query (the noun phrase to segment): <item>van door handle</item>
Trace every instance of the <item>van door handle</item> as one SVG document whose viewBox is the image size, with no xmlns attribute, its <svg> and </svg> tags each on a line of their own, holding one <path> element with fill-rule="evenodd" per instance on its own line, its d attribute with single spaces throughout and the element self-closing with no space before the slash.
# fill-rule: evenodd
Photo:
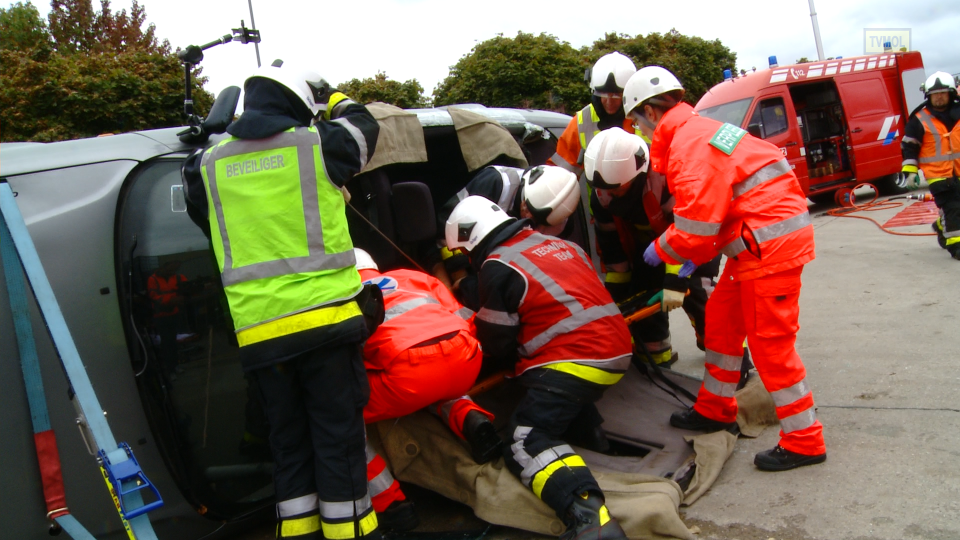
<svg viewBox="0 0 960 540">
<path fill-rule="evenodd" d="M 852 133 L 858 133 L 862 132 L 862 129 L 858 127 L 852 130 Z"/>
<path fill-rule="evenodd" d="M 794 146 L 798 144 L 797 142 L 793 141 L 785 143 L 785 146 Z"/>
</svg>

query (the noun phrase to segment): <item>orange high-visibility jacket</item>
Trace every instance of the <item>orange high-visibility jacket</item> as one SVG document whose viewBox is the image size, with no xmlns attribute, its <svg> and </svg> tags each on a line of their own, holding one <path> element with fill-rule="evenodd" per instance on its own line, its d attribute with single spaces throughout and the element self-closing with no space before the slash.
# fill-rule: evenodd
<svg viewBox="0 0 960 540">
<path fill-rule="evenodd" d="M 561 167 L 578 175 L 584 171 L 581 156 L 594 136 L 601 131 L 598 126 L 599 118 L 592 104 L 589 104 L 573 116 L 558 141 L 555 154 L 547 160 L 547 164 Z M 622 128 L 629 133 L 635 133 L 631 119 L 624 119 Z"/>
<path fill-rule="evenodd" d="M 805 196 L 792 169 L 778 148 L 747 133 L 738 127 L 699 116 L 690 105 L 682 103 L 667 111 L 654 132 L 651 147 L 651 168 L 666 175 L 669 190 L 675 197 L 674 222 L 656 243 L 657 252 L 667 264 L 680 264 L 688 260 L 701 265 L 723 252 L 728 258 L 728 275 L 735 280 L 751 279 L 797 267 L 814 259 L 814 236 Z"/>
<path fill-rule="evenodd" d="M 960 121 L 955 124 L 952 131 L 948 131 L 945 125 L 924 108 L 918 112 L 917 116 L 923 125 L 925 131 L 919 155 L 919 166 L 928 182 L 932 180 L 960 176 Z"/>
<path fill-rule="evenodd" d="M 174 274 L 168 278 L 164 278 L 156 274 L 152 274 L 148 279 L 147 284 L 148 294 L 153 303 L 154 311 L 154 315 L 160 317 L 171 316 L 179 313 L 179 306 L 170 304 L 178 294 L 179 284 L 188 281 L 182 274 Z"/>
<path fill-rule="evenodd" d="M 449 334 L 464 330 L 472 335 L 476 334 L 473 323 L 474 313 L 460 304 L 451 293 L 440 281 L 425 273 L 411 270 L 400 269 L 381 273 L 370 270 L 361 270 L 361 277 L 378 283 L 384 296 L 385 319 L 368 339 L 364 347 L 364 361 L 370 369 L 385 369 L 399 354 L 415 345 Z"/>
</svg>

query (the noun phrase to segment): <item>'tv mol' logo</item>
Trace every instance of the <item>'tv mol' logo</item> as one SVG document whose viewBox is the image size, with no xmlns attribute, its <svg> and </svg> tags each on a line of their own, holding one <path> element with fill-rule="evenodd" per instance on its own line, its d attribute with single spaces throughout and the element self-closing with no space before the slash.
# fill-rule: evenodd
<svg viewBox="0 0 960 540">
<path fill-rule="evenodd" d="M 791 76 L 795 79 L 799 79 L 803 77 L 805 73 L 805 71 L 801 69 L 792 69 L 790 70 Z"/>
</svg>

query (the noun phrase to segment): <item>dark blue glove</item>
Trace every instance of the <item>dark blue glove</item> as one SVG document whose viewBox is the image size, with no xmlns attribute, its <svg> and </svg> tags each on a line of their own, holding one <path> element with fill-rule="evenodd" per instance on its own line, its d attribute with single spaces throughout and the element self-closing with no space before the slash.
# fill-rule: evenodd
<svg viewBox="0 0 960 540">
<path fill-rule="evenodd" d="M 654 240 L 646 249 L 643 255 L 643 258 L 646 263 L 651 266 L 657 266 L 663 263 L 655 248 L 655 242 L 658 240 Z"/>
<path fill-rule="evenodd" d="M 689 277 L 693 272 L 697 269 L 698 265 L 689 260 L 684 262 L 678 272 L 678 277 L 683 278 Z"/>
</svg>

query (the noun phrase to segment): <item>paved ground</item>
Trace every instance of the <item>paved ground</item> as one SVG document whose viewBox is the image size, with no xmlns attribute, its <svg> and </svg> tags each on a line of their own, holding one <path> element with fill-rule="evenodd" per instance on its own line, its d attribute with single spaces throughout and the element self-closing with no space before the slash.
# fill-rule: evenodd
<svg viewBox="0 0 960 540">
<path fill-rule="evenodd" d="M 727 466 L 712 489 L 692 506 L 682 510 L 687 525 L 699 527 L 703 540 L 891 540 L 895 539 L 960 540 L 960 344 L 957 309 L 960 305 L 960 261 L 952 260 L 933 238 L 888 235 L 868 221 L 823 215 L 826 208 L 811 206 L 819 257 L 805 268 L 801 298 L 801 327 L 798 344 L 825 430 L 829 458 L 825 464 L 782 473 L 761 473 L 752 464 L 754 453 L 776 445 L 777 431 L 769 428 L 758 440 L 741 438 Z M 683 314 L 673 312 L 674 344 L 681 357 L 676 368 L 691 375 L 702 376 L 703 354 L 697 350 Z M 435 514 L 459 515 L 459 528 L 472 531 L 456 540 L 483 536 L 483 524 L 441 500 L 422 505 L 421 514 L 429 523 Z M 485 538 L 530 538 L 529 533 L 496 527 L 486 531 Z M 272 528 L 264 527 L 241 537 L 245 540 L 272 539 Z M 868 213 L 882 223 L 900 209 Z M 435 526 L 426 526 L 418 536 L 439 539 Z M 929 232 L 929 225 L 895 229 L 902 232 Z"/>
</svg>

